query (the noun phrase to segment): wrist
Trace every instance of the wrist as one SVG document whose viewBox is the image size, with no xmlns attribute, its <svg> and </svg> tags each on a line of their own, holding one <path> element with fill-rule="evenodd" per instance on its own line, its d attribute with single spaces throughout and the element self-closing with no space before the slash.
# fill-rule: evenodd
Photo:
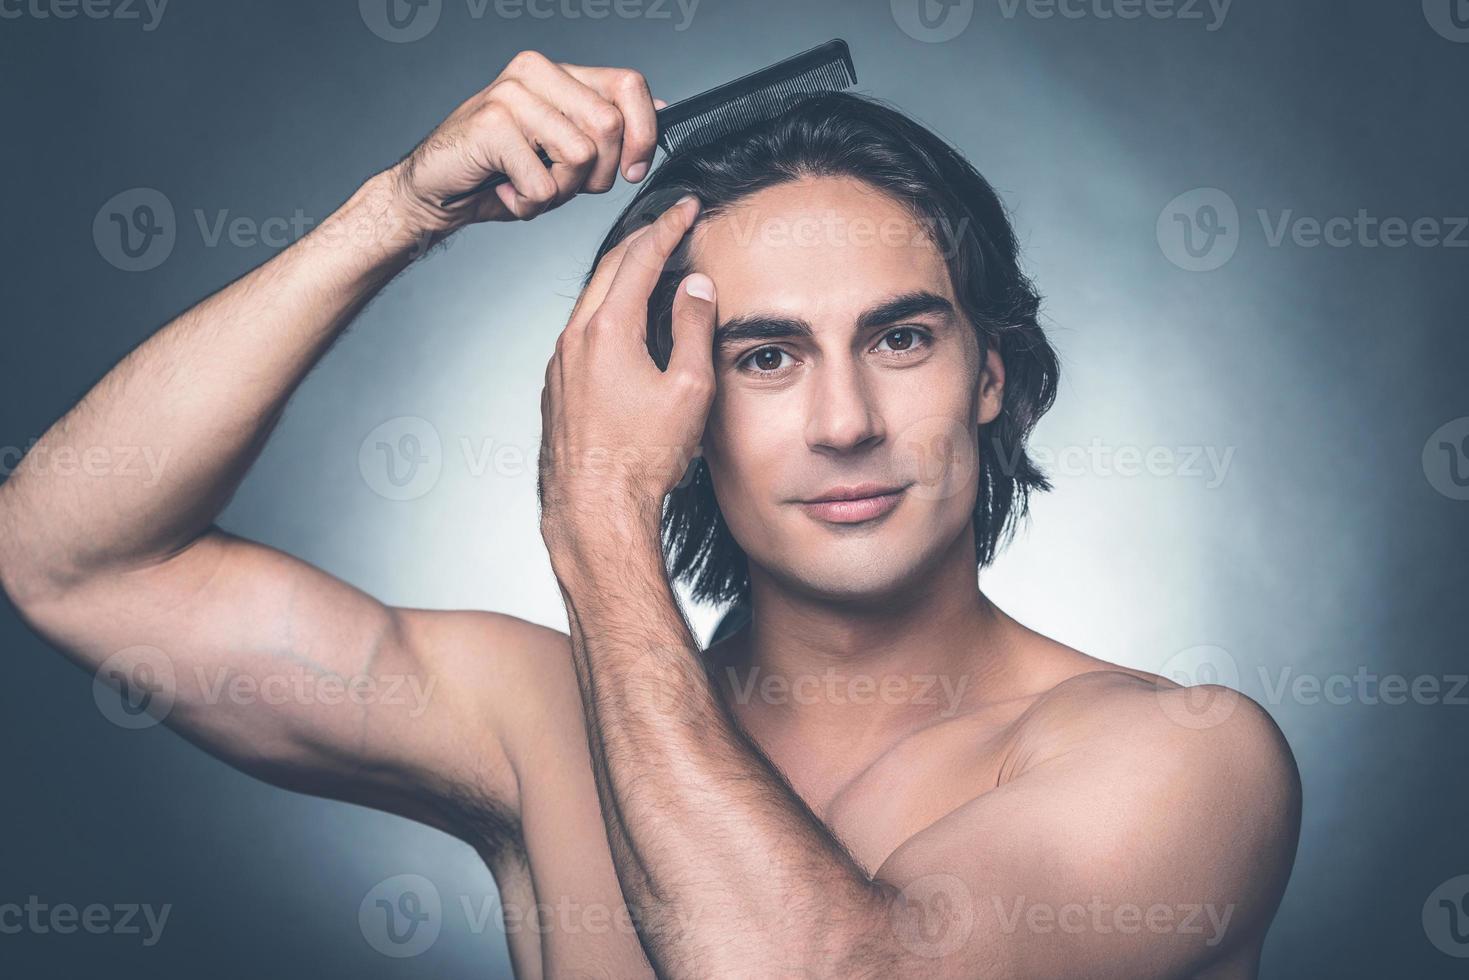
<svg viewBox="0 0 1469 980">
<path fill-rule="evenodd" d="M 448 212 L 439 205 L 437 198 L 429 201 L 417 187 L 413 175 L 413 160 L 411 155 L 373 178 L 381 181 L 383 192 L 389 199 L 395 212 L 406 227 L 416 236 L 427 236 L 435 242 L 449 236 L 465 223 L 465 214 Z"/>
<path fill-rule="evenodd" d="M 303 246 L 313 249 L 341 250 L 368 261 L 370 269 L 396 272 L 422 255 L 446 236 L 447 232 L 436 232 L 404 198 L 394 169 L 371 176 L 343 204 L 302 239 Z"/>
<path fill-rule="evenodd" d="M 602 494 L 583 508 L 575 505 L 543 506 L 540 523 L 542 535 L 558 577 L 597 572 L 607 568 L 619 576 L 631 563 L 653 558 L 662 569 L 661 520 L 661 503 L 633 493 Z"/>
</svg>

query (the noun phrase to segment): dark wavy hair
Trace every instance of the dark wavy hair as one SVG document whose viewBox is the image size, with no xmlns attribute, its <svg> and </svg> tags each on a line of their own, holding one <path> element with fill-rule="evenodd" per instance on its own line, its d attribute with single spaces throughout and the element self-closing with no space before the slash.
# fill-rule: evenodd
<svg viewBox="0 0 1469 980">
<path fill-rule="evenodd" d="M 672 155 L 649 174 L 599 246 L 585 286 L 602 257 L 624 237 L 649 223 L 683 194 L 692 192 L 702 200 L 701 220 L 723 213 L 742 199 L 764 188 L 805 177 L 840 176 L 860 179 L 906 205 L 944 255 L 959 306 L 978 334 L 981 365 L 988 350 L 996 347 L 1006 367 L 1003 406 L 999 416 L 981 429 L 979 444 L 980 484 L 974 513 L 976 565 L 988 565 L 1026 512 L 1029 493 L 1051 487 L 1024 449 L 1027 436 L 1055 399 L 1059 369 L 1058 358 L 1038 323 L 1040 296 L 1019 265 L 1017 242 L 1004 206 L 991 186 L 949 143 L 882 100 L 852 93 L 830 93 L 800 98 L 776 118 Z M 670 578 L 687 583 L 694 599 L 749 609 L 748 558 L 730 532 L 719 509 L 705 460 L 695 457 L 681 482 L 664 501 L 661 531 Z M 671 310 L 676 287 L 689 269 L 688 235 L 669 260 L 649 302 L 648 349 L 661 369 L 666 368 L 672 344 Z"/>
</svg>

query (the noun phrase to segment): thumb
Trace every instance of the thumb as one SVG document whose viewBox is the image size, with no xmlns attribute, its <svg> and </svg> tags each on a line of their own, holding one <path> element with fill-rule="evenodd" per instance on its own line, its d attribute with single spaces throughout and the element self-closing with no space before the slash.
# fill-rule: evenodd
<svg viewBox="0 0 1469 980">
<path fill-rule="evenodd" d="M 716 293 L 712 279 L 701 273 L 692 273 L 681 281 L 675 296 L 672 311 L 673 348 L 669 359 L 668 370 L 686 372 L 697 376 L 713 378 L 712 346 L 716 307 Z"/>
</svg>

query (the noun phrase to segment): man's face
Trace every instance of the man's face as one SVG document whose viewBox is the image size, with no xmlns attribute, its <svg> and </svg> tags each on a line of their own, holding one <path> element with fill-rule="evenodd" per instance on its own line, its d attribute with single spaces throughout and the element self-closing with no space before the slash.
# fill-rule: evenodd
<svg viewBox="0 0 1469 980">
<path fill-rule="evenodd" d="M 981 373 L 976 333 L 960 311 L 940 249 L 903 205 L 869 185 L 851 178 L 810 178 L 766 188 L 696 226 L 691 244 L 693 268 L 710 275 L 717 287 L 718 326 L 714 355 L 717 388 L 703 444 L 719 505 L 734 537 L 757 567 L 789 588 L 829 598 L 877 597 L 913 582 L 960 542 L 972 562 L 971 517 L 977 494 L 976 431 L 999 412 L 1003 375 L 998 356 L 991 354 Z M 824 506 L 809 503 L 836 488 L 864 485 L 898 488 L 895 500 Z"/>
</svg>

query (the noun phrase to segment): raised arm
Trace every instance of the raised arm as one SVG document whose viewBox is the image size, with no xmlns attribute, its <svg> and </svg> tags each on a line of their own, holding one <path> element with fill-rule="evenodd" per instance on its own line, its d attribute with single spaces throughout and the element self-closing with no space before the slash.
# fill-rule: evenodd
<svg viewBox="0 0 1469 980">
<path fill-rule="evenodd" d="M 379 805 L 454 830 L 430 787 L 451 796 L 466 783 L 489 787 L 506 803 L 515 786 L 491 712 L 460 710 L 466 701 L 503 685 L 476 682 L 500 653 L 554 649 L 558 634 L 505 615 L 395 610 L 298 559 L 222 531 L 213 523 L 258 454 L 296 386 L 379 289 L 431 245 L 471 222 L 529 219 L 583 191 L 605 192 L 621 170 L 639 178 L 655 147 L 654 103 L 641 76 L 630 70 L 559 65 L 529 51 L 516 57 L 494 83 L 468 100 L 402 161 L 365 182 L 332 216 L 284 251 L 174 319 L 129 354 L 39 440 L 0 491 L 0 583 L 24 618 L 44 637 L 190 739 L 240 768 L 285 786 Z M 437 203 L 495 171 L 508 172 L 511 182 L 444 209 Z M 102 468 L 89 464 L 97 447 L 141 447 L 135 466 Z M 536 158 L 534 143 L 544 147 L 555 163 L 549 170 Z"/>
</svg>

